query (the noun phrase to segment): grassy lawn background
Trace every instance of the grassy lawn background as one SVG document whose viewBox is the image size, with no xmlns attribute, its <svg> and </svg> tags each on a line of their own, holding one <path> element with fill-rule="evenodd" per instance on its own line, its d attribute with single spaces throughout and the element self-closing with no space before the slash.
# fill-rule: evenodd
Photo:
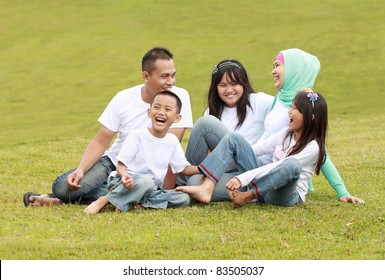
<svg viewBox="0 0 385 280">
<path fill-rule="evenodd" d="M 385 56 L 384 47 L 385 21 L 383 17 L 384 4 L 378 1 L 304 1 L 178 1 L 1 1 L 0 13 L 0 80 L 1 84 L 0 169 L 0 259 L 7 259 L 378 259 L 385 260 L 385 206 L 384 175 L 385 133 L 384 90 Z M 116 91 L 141 83 L 140 64 L 143 54 L 154 46 L 166 46 L 174 53 L 177 70 L 177 84 L 190 92 L 195 120 L 201 115 L 206 105 L 205 98 L 213 65 L 225 58 L 239 59 L 247 68 L 255 89 L 271 94 L 277 93 L 272 85 L 271 70 L 273 59 L 279 50 L 296 47 L 317 55 L 321 62 L 321 70 L 314 88 L 327 98 L 330 114 L 328 149 L 350 192 L 366 201 L 366 205 L 349 205 L 338 202 L 335 194 L 322 176 L 314 178 L 315 192 L 309 194 L 307 203 L 290 208 L 253 204 L 234 210 L 231 203 L 214 203 L 209 206 L 198 206 L 160 211 L 146 211 L 117 215 L 109 208 L 101 214 L 89 217 L 83 214 L 84 206 L 69 205 L 53 208 L 24 208 L 21 197 L 25 191 L 50 192 L 52 181 L 61 173 L 77 165 L 84 149 L 98 128 L 97 119 Z M 182 145 L 187 143 L 189 131 Z"/>
</svg>

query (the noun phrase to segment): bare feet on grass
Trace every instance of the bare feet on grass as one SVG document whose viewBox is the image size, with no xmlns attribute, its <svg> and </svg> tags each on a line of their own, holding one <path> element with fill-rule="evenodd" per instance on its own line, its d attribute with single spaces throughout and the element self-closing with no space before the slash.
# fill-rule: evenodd
<svg viewBox="0 0 385 280">
<path fill-rule="evenodd" d="M 102 196 L 97 200 L 90 204 L 84 211 L 84 213 L 89 214 L 96 214 L 100 212 L 105 206 L 109 204 L 109 202 L 106 197 Z"/>
<path fill-rule="evenodd" d="M 254 199 L 254 195 L 252 191 L 253 190 L 250 190 L 246 192 L 240 192 L 237 190 L 233 191 L 229 190 L 227 190 L 228 193 L 230 198 L 232 199 L 234 207 L 237 208 L 239 208 L 246 204 L 250 202 Z"/>
<path fill-rule="evenodd" d="M 129 210 L 132 211 L 137 211 L 145 209 L 144 207 L 139 204 L 133 204 L 130 208 Z M 120 209 L 116 207 L 115 210 L 116 213 L 121 213 L 124 212 Z"/>
<path fill-rule="evenodd" d="M 130 211 L 139 211 L 144 209 L 144 207 L 139 204 L 133 204 L 130 209 Z"/>
<path fill-rule="evenodd" d="M 48 196 L 40 195 L 42 196 L 30 196 L 29 199 L 30 204 L 29 205 L 33 207 L 40 206 L 48 206 L 48 207 L 61 204 L 60 200 L 56 198 L 51 198 Z"/>
<path fill-rule="evenodd" d="M 181 191 L 187 193 L 192 198 L 204 204 L 208 204 L 210 203 L 213 191 L 213 187 L 203 184 L 200 186 L 184 186 L 176 187 L 176 191 Z"/>
<path fill-rule="evenodd" d="M 215 185 L 209 178 L 205 177 L 205 178 L 200 186 L 182 186 L 174 188 L 178 191 L 181 191 L 187 193 L 192 198 L 199 202 L 203 203 L 204 204 L 208 204 L 210 203 L 213 191 L 214 191 Z"/>
</svg>

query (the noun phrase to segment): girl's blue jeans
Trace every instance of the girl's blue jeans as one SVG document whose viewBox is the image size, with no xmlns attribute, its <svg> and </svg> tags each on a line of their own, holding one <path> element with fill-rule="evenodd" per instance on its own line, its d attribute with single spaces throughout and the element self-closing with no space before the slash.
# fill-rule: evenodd
<svg viewBox="0 0 385 280">
<path fill-rule="evenodd" d="M 209 151 L 213 151 L 226 134 L 229 133 L 228 129 L 224 126 L 222 122 L 215 117 L 210 115 L 202 117 L 195 123 L 190 136 L 186 150 L 186 159 L 193 165 L 199 165 L 208 155 Z M 211 201 L 229 201 L 231 200 L 226 190 L 226 184 L 231 178 L 240 173 L 233 168 L 228 168 L 233 170 L 227 170 L 221 177 L 216 185 Z M 195 175 L 188 177 L 178 175 L 177 180 L 177 185 L 199 186 L 202 182 L 202 175 Z"/>
<path fill-rule="evenodd" d="M 296 183 L 299 178 L 302 169 L 300 161 L 294 157 L 289 157 L 267 174 L 258 178 L 253 179 L 247 188 L 252 189 L 255 196 L 258 200 L 263 202 L 288 206 L 301 202 L 300 197 L 296 190 Z M 225 172 L 228 166 L 235 162 L 238 171 L 241 173 L 263 166 L 263 164 L 255 155 L 250 145 L 240 134 L 231 132 L 224 136 L 222 140 L 210 154 L 199 166 L 200 170 L 213 182 L 217 184 L 222 176 Z"/>
</svg>

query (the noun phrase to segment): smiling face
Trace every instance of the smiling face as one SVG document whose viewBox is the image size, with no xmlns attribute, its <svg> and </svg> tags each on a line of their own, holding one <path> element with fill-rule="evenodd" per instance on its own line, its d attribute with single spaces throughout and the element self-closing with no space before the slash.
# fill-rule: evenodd
<svg viewBox="0 0 385 280">
<path fill-rule="evenodd" d="M 170 127 L 173 123 L 177 122 L 182 118 L 178 111 L 177 102 L 176 98 L 169 95 L 159 94 L 155 96 L 150 108 L 148 110 L 148 117 L 151 118 L 152 126 L 149 131 L 155 136 L 160 138 L 164 137 Z"/>
<path fill-rule="evenodd" d="M 273 64 L 272 77 L 273 75 L 274 83 L 274 87 L 279 90 L 281 89 L 284 81 L 284 64 L 280 61 L 276 59 Z"/>
<path fill-rule="evenodd" d="M 217 87 L 218 94 L 221 99 L 226 105 L 226 106 L 231 108 L 236 107 L 243 94 L 244 90 L 243 86 L 242 85 L 231 80 L 227 73 L 224 73 Z"/>
<path fill-rule="evenodd" d="M 294 103 L 294 101 L 291 107 L 288 112 L 290 121 L 289 122 L 289 130 L 295 132 L 296 132 L 295 139 L 297 142 L 300 138 L 304 127 L 304 118 L 303 114 L 299 111 Z"/>
<path fill-rule="evenodd" d="M 174 86 L 175 82 L 176 71 L 173 59 L 159 59 L 155 61 L 154 68 L 150 73 L 146 71 L 142 71 L 142 76 L 145 83 L 146 91 L 154 95 L 160 91 L 169 90 Z"/>
</svg>

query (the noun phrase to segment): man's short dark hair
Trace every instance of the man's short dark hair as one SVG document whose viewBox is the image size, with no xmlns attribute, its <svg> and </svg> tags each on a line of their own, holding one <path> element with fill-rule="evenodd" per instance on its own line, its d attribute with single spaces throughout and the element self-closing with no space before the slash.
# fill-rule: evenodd
<svg viewBox="0 0 385 280">
<path fill-rule="evenodd" d="M 151 74 L 151 73 L 155 68 L 154 66 L 156 61 L 159 59 L 169 60 L 173 59 L 173 55 L 168 49 L 160 47 L 155 47 L 150 50 L 143 56 L 142 61 L 142 71 L 145 71 Z"/>
</svg>

